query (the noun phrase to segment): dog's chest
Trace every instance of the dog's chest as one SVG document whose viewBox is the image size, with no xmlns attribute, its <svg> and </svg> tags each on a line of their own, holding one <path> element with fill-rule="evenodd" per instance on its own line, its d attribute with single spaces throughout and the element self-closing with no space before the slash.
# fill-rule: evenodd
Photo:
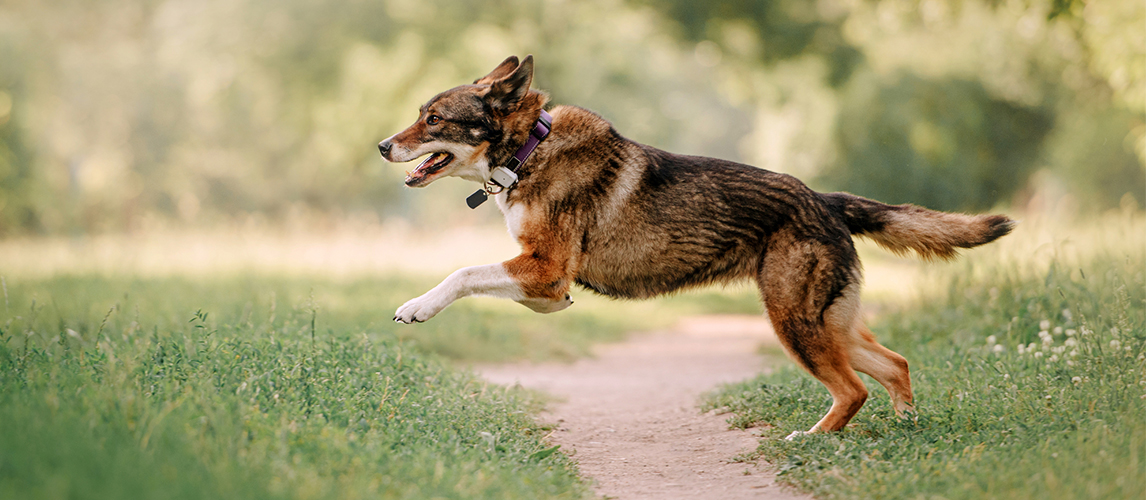
<svg viewBox="0 0 1146 500">
<path fill-rule="evenodd" d="M 506 200 L 507 196 L 504 192 L 494 196 L 494 198 L 505 219 L 510 234 L 516 239 L 520 239 L 523 229 L 525 217 L 525 204 L 519 203 L 509 205 Z"/>
</svg>

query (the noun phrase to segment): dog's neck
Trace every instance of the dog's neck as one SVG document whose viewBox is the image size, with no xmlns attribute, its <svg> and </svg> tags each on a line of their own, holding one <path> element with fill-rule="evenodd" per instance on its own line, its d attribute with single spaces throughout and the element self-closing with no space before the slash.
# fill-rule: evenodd
<svg viewBox="0 0 1146 500">
<path fill-rule="evenodd" d="M 543 109 L 541 109 L 539 117 L 532 128 L 526 141 L 515 153 L 508 161 L 504 167 L 515 173 L 521 165 L 525 163 L 536 148 L 549 134 L 552 128 L 552 116 Z M 502 186 L 508 188 L 512 186 Z"/>
<path fill-rule="evenodd" d="M 499 166 L 491 168 L 482 189 L 478 190 L 467 198 L 467 205 L 473 209 L 485 202 L 489 195 L 511 190 L 518 182 L 518 169 L 527 162 L 538 145 L 547 138 L 552 129 L 552 116 L 543 109 L 539 109 L 538 115 L 524 142 L 509 159 Z"/>
</svg>

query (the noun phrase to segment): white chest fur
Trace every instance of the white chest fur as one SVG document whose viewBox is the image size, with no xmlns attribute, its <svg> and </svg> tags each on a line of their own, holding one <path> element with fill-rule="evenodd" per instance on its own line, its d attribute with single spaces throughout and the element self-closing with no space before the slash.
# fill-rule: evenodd
<svg viewBox="0 0 1146 500">
<path fill-rule="evenodd" d="M 515 239 L 519 239 L 522 232 L 525 215 L 525 206 L 521 203 L 516 203 L 510 206 L 506 200 L 507 196 L 504 192 L 494 196 L 494 198 L 505 219 L 509 232 Z"/>
</svg>

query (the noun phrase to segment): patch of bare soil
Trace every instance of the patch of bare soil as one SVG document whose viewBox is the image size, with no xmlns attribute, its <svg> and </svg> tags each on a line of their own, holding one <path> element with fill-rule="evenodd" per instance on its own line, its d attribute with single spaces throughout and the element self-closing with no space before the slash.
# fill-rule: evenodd
<svg viewBox="0 0 1146 500">
<path fill-rule="evenodd" d="M 556 397 L 541 418 L 558 426 L 550 439 L 578 462 L 582 473 L 595 482 L 597 494 L 618 499 L 778 499 L 811 498 L 776 484 L 766 465 L 732 462 L 736 456 L 755 449 L 758 437 L 749 431 L 729 429 L 725 416 L 698 411 L 698 396 L 724 383 L 739 381 L 769 369 L 757 352 L 761 343 L 777 343 L 767 319 L 751 316 L 704 316 L 685 319 L 670 331 L 636 335 L 626 342 L 597 347 L 594 357 L 569 364 L 516 364 L 476 367 L 490 382 L 539 390 Z"/>
</svg>

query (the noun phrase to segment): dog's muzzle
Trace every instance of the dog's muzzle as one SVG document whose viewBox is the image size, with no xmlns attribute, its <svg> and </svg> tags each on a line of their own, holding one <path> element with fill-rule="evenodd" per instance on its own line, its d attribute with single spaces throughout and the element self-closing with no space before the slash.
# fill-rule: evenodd
<svg viewBox="0 0 1146 500">
<path fill-rule="evenodd" d="M 392 149 L 393 145 L 389 140 L 385 140 L 380 142 L 378 146 L 381 156 L 385 159 L 390 161 L 389 155 Z"/>
</svg>

